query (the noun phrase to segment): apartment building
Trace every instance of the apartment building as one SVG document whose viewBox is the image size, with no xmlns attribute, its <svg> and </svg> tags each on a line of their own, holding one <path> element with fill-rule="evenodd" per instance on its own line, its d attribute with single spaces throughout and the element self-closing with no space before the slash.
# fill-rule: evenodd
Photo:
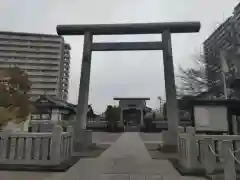
<svg viewBox="0 0 240 180">
<path fill-rule="evenodd" d="M 70 45 L 65 43 L 63 37 L 57 35 L 37 34 L 29 33 L 7 32 L 0 32 L 0 69 L 17 66 L 26 72 L 32 84 L 31 90 L 29 93 L 33 100 L 37 98 L 41 95 L 46 94 L 50 96 L 56 96 L 62 99 L 68 99 L 69 70 L 70 66 L 70 52 L 71 48 Z"/>
<path fill-rule="evenodd" d="M 240 38 L 238 37 L 240 26 L 240 2 L 234 9 L 232 16 L 230 17 L 221 24 L 218 27 L 204 42 L 203 45 L 204 50 L 204 54 L 207 66 L 207 74 L 208 78 L 211 82 L 214 81 L 217 83 L 219 88 L 223 91 L 223 87 L 220 85 L 223 84 L 223 80 L 220 69 L 221 65 L 220 56 L 220 51 L 224 53 L 228 62 L 231 72 L 228 77 L 227 81 L 231 81 L 231 76 L 237 72 L 236 69 L 240 70 L 240 64 L 238 60 L 236 60 L 240 58 L 240 55 L 238 55 L 239 49 L 236 49 L 239 47 L 240 43 Z"/>
</svg>

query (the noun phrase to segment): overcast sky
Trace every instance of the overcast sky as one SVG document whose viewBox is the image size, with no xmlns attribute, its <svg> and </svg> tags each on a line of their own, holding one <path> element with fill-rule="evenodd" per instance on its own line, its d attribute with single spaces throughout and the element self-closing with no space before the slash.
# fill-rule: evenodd
<svg viewBox="0 0 240 180">
<path fill-rule="evenodd" d="M 202 25 L 201 32 L 196 34 L 173 35 L 173 54 L 176 74 L 180 64 L 185 67 L 192 66 L 191 60 L 193 56 L 199 53 L 203 42 L 219 24 L 232 14 L 233 9 L 239 0 L 118 0 L 19 0 L 0 0 L 0 31 L 14 31 L 38 33 L 47 33 L 56 34 L 56 25 L 59 24 L 124 23 L 162 22 L 171 21 L 201 21 Z M 122 97 L 139 96 L 149 97 L 152 99 L 147 103 L 150 107 L 155 108 L 159 107 L 158 96 L 165 96 L 162 53 L 157 51 L 141 51 L 136 52 L 99 52 L 93 53 L 90 90 L 90 102 L 96 112 L 100 112 L 104 110 L 107 104 L 117 103 L 112 100 L 114 96 Z M 83 37 L 72 36 L 70 37 L 65 37 L 66 42 L 70 43 L 72 50 L 69 97 L 69 101 L 76 103 L 80 76 Z M 140 35 L 136 36 L 106 36 L 93 38 L 96 41 L 134 41 L 161 40 L 161 36 L 157 35 Z"/>
</svg>

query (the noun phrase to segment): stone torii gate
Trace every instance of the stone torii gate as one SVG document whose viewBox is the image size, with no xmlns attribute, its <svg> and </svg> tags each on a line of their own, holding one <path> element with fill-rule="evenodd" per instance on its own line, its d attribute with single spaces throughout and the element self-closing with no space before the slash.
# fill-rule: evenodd
<svg viewBox="0 0 240 180">
<path fill-rule="evenodd" d="M 177 147 L 178 126 L 179 122 L 175 83 L 173 63 L 171 39 L 171 33 L 190 33 L 199 32 L 200 28 L 200 22 L 167 22 L 163 23 L 150 23 L 128 24 L 111 24 L 77 25 L 57 25 L 57 31 L 58 35 L 84 35 L 84 40 L 82 62 L 80 83 L 79 90 L 77 110 L 77 117 L 76 124 L 74 128 L 75 142 L 75 151 L 79 151 L 79 148 L 84 141 L 84 131 L 86 128 L 86 116 L 88 104 L 91 63 L 91 57 L 92 51 L 123 51 L 146 50 L 162 50 L 163 52 L 164 75 L 165 79 L 165 86 L 167 107 L 168 127 L 168 131 L 165 135 L 164 140 L 164 145 L 176 149 Z M 93 42 L 93 35 L 116 35 L 139 34 L 159 34 L 162 33 L 162 41 L 150 42 L 113 42 L 97 43 Z"/>
</svg>

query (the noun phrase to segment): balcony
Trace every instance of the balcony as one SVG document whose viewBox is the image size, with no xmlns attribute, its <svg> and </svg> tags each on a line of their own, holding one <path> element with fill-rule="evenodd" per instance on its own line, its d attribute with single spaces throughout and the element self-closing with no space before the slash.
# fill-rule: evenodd
<svg viewBox="0 0 240 180">
<path fill-rule="evenodd" d="M 30 53 L 28 52 L 37 53 L 46 53 L 46 54 L 48 53 L 58 55 L 60 54 L 60 50 L 58 49 L 47 48 L 43 48 L 28 46 L 18 47 L 20 46 L 14 46 L 16 47 L 12 46 L 6 47 L 0 46 L 0 51 L 8 51 L 17 52 L 15 51 L 25 52 Z"/>
<path fill-rule="evenodd" d="M 19 35 L 13 35 L 9 34 L 9 35 L 4 34 L 0 34 L 0 39 L 11 40 L 18 40 L 33 41 L 39 41 L 54 42 L 59 42 L 59 43 L 63 41 L 63 39 L 59 36 L 43 36 L 45 35 L 41 36 L 29 35 L 25 36 Z"/>
<path fill-rule="evenodd" d="M 25 65 L 19 64 L 14 66 L 20 67 L 19 68 L 27 71 L 30 70 L 37 70 L 41 71 L 39 70 L 44 70 L 48 71 L 48 70 L 53 72 L 53 73 L 60 70 L 59 69 L 59 68 L 55 66 L 51 67 L 53 66 L 41 66 Z M 3 68 L 9 68 L 9 64 L 0 64 L 0 67 Z"/>
<path fill-rule="evenodd" d="M 66 72 L 69 72 L 70 68 L 69 66 L 63 66 L 63 70 Z"/>
<path fill-rule="evenodd" d="M 63 68 L 65 68 L 69 70 L 70 68 L 70 63 L 64 63 L 63 66 Z"/>
<path fill-rule="evenodd" d="M 58 77 L 59 73 L 57 71 L 56 73 L 50 72 L 42 72 L 36 71 L 32 72 L 26 71 L 26 73 L 30 76 L 39 76 L 37 77 L 42 76 L 44 79 L 44 76 L 51 77 Z"/>
<path fill-rule="evenodd" d="M 5 46 L 10 47 L 10 46 L 14 47 L 18 46 L 25 47 L 31 46 L 35 47 L 50 48 L 56 48 L 60 50 L 60 46 L 61 48 L 60 44 L 48 43 L 38 42 L 34 41 L 36 42 L 22 41 L 12 41 L 4 40 L 0 40 L 0 46 Z"/>
<path fill-rule="evenodd" d="M 43 82 L 54 83 L 55 83 L 59 80 L 56 78 L 28 78 L 31 82 L 35 82 L 35 83 L 39 82 L 39 83 Z"/>
<path fill-rule="evenodd" d="M 8 57 L 13 57 L 18 58 L 18 57 L 22 58 L 26 58 L 41 59 L 60 59 L 60 55 L 45 55 L 30 53 L 18 53 L 14 52 L 16 53 L 12 52 L 7 53 L 5 52 L 0 52 L 0 56 L 3 57 L 10 58 Z"/>
<path fill-rule="evenodd" d="M 69 78 L 65 78 L 65 76 L 62 80 L 62 83 L 67 84 L 69 83 Z"/>
<path fill-rule="evenodd" d="M 44 94 L 56 96 L 58 95 L 57 91 L 52 91 L 38 90 L 32 90 L 27 94 L 32 95 L 44 95 Z"/>
<path fill-rule="evenodd" d="M 64 59 L 63 63 L 64 61 L 64 64 L 69 65 L 70 63 L 70 59 Z"/>
<path fill-rule="evenodd" d="M 56 84 L 58 82 L 56 82 L 52 84 L 49 84 L 42 83 L 34 84 L 36 83 L 32 84 L 31 88 L 40 89 L 58 89 L 58 85 Z"/>
<path fill-rule="evenodd" d="M 71 73 L 65 71 L 64 72 L 61 77 L 64 79 L 66 79 L 68 82 L 69 78 L 69 74 Z"/>
<path fill-rule="evenodd" d="M 62 89 L 63 90 L 68 90 L 69 86 L 69 84 L 63 84 Z"/>
<path fill-rule="evenodd" d="M 64 54 L 64 58 L 69 59 L 71 58 L 70 54 Z"/>
<path fill-rule="evenodd" d="M 52 66 L 58 66 L 60 63 L 60 61 L 52 60 L 43 60 L 39 59 L 39 60 L 34 59 L 22 58 L 17 59 L 9 58 L 1 58 L 0 56 L 0 60 L 1 64 L 12 64 L 23 65 L 32 66 L 30 65 L 34 66 L 39 65 L 44 65 L 44 64 L 48 66 L 54 65 Z"/>
<path fill-rule="evenodd" d="M 69 49 L 64 48 L 64 52 L 67 53 L 71 52 L 70 51 Z"/>
</svg>

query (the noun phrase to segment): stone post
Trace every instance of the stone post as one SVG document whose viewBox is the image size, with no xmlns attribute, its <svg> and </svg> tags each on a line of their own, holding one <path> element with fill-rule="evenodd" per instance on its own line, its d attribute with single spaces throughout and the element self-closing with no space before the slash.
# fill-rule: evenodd
<svg viewBox="0 0 240 180">
<path fill-rule="evenodd" d="M 187 127 L 186 130 L 186 132 L 188 135 L 186 146 L 187 150 L 186 148 L 187 154 L 187 168 L 190 169 L 194 169 L 192 168 L 196 167 L 197 161 L 197 144 L 195 136 L 195 129 L 192 127 Z"/>
<path fill-rule="evenodd" d="M 51 143 L 50 153 L 50 157 L 52 164 L 60 164 L 61 160 L 61 156 L 60 152 L 61 153 L 60 149 L 61 145 L 62 127 L 60 125 L 56 125 L 54 129 L 53 128 Z"/>
<path fill-rule="evenodd" d="M 166 99 L 167 107 L 168 127 L 168 131 L 165 135 L 164 140 L 164 145 L 167 149 L 171 149 L 171 151 L 174 151 L 174 148 L 177 152 L 177 141 L 179 120 L 178 113 L 178 108 L 176 94 L 175 80 L 174 73 L 173 59 L 172 52 L 171 39 L 171 35 L 169 31 L 165 31 L 162 33 L 163 51 L 163 59 L 164 69 L 165 85 Z"/>
<path fill-rule="evenodd" d="M 72 140 L 74 140 L 73 127 L 72 126 L 68 126 L 67 128 L 67 132 L 71 134 L 70 145 L 68 148 L 69 148 L 69 152 L 68 150 L 70 157 L 73 153 L 73 145 L 74 141 Z"/>
<path fill-rule="evenodd" d="M 226 140 L 224 140 L 223 142 L 222 140 L 223 157 L 224 162 L 223 163 L 224 172 L 224 176 L 226 180 L 236 180 L 236 176 L 235 161 L 231 154 L 232 150 L 233 150 L 232 145 L 232 141 Z"/>
<path fill-rule="evenodd" d="M 203 162 L 205 170 L 207 174 L 212 173 L 213 173 L 216 167 L 216 157 L 211 151 L 210 147 L 214 149 L 211 149 L 215 152 L 216 152 L 216 148 L 215 150 L 214 145 L 212 138 L 206 138 L 206 139 L 199 141 L 202 143 L 203 147 L 204 148 L 199 150 L 203 150 Z"/>
<path fill-rule="evenodd" d="M 183 161 L 185 164 L 185 157 L 183 157 L 183 155 L 185 151 L 182 150 L 187 147 L 183 147 L 183 145 L 181 137 L 179 135 L 178 142 L 178 159 L 181 165 L 182 163 L 183 165 Z M 179 134 L 186 132 L 184 131 L 184 127 L 179 126 L 178 129 Z"/>
<path fill-rule="evenodd" d="M 80 81 L 78 99 L 77 112 L 76 119 L 76 123 L 74 127 L 74 150 L 75 152 L 79 152 L 81 148 L 82 145 L 83 147 L 84 140 L 87 133 L 84 133 L 84 132 L 86 128 L 87 114 L 88 107 L 89 89 L 90 81 L 91 61 L 91 57 L 92 51 L 91 53 L 91 48 L 93 37 L 92 33 L 90 32 L 85 32 L 84 37 L 83 53 L 82 58 L 82 64 Z"/>
<path fill-rule="evenodd" d="M 9 152 L 7 151 L 9 151 L 7 147 L 8 147 L 9 139 L 9 135 L 10 137 L 11 131 L 9 130 L 5 130 L 7 129 L 4 130 L 1 132 L 2 136 L 1 146 L 0 147 L 1 147 L 0 156 L 0 162 L 5 160 L 6 158 L 7 160 L 7 155 Z"/>
</svg>

